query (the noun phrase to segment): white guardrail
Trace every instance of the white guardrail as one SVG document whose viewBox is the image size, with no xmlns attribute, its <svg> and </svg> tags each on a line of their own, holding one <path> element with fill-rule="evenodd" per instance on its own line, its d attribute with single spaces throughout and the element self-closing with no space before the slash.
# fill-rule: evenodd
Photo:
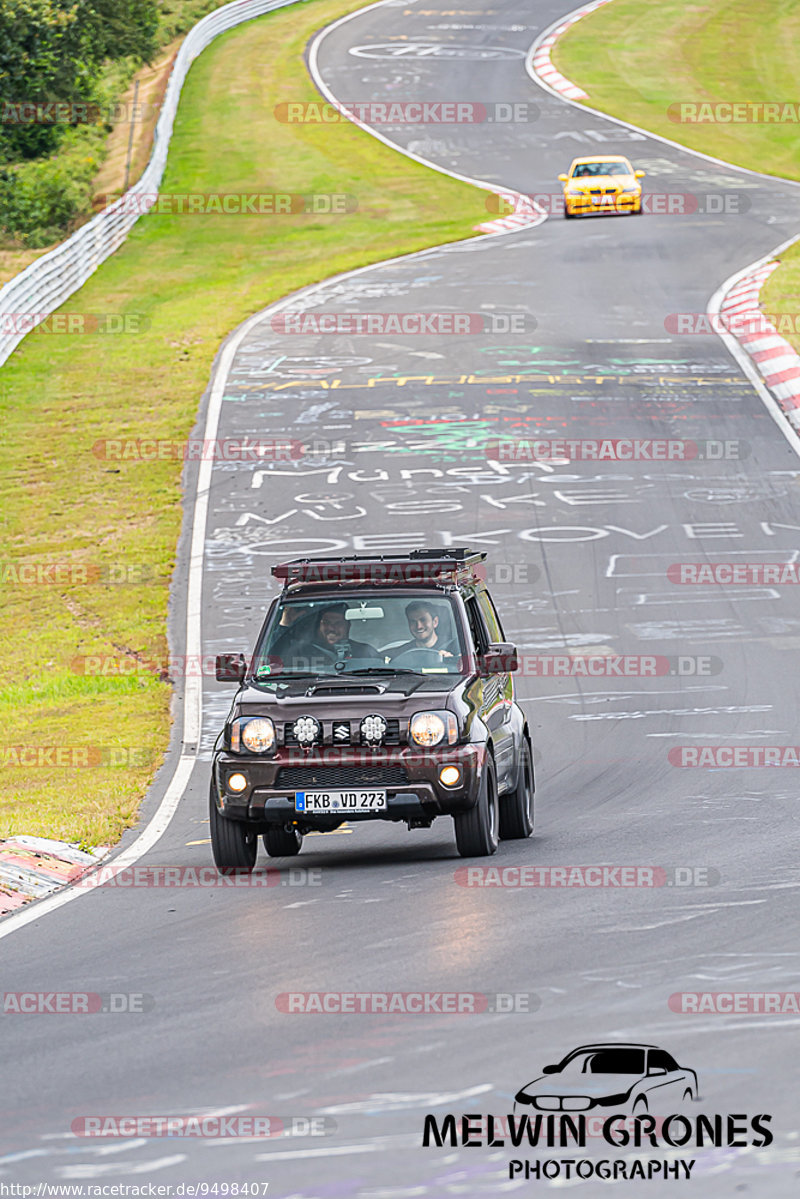
<svg viewBox="0 0 800 1199">
<path fill-rule="evenodd" d="M 18 344 L 33 328 L 65 302 L 122 243 L 136 221 L 148 208 L 145 196 L 153 203 L 163 176 L 172 130 L 182 87 L 194 59 L 220 34 L 245 21 L 299 1 L 295 0 L 237 0 L 209 14 L 190 30 L 179 48 L 169 79 L 162 107 L 154 133 L 153 150 L 146 169 L 136 184 L 62 243 L 32 263 L 0 289 L 0 366 L 4 363 Z"/>
</svg>

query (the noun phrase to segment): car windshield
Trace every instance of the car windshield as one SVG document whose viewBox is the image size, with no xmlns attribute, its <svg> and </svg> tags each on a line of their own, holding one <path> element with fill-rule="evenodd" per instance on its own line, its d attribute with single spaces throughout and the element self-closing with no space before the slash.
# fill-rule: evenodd
<svg viewBox="0 0 800 1199">
<path fill-rule="evenodd" d="M 631 1048 L 608 1049 L 591 1051 L 577 1055 L 566 1063 L 559 1072 L 563 1074 L 629 1074 L 640 1075 L 644 1074 L 644 1050 Z"/>
<path fill-rule="evenodd" d="M 572 174 L 572 178 L 620 175 L 627 175 L 631 173 L 630 163 L 621 161 L 602 161 L 597 162 L 577 164 L 574 168 Z"/>
<path fill-rule="evenodd" d="M 253 672 L 257 680 L 275 676 L 291 677 L 348 674 L 463 673 L 464 650 L 452 599 L 438 593 L 431 598 L 405 593 L 360 590 L 355 594 L 323 598 L 282 597 L 257 651 Z"/>
</svg>

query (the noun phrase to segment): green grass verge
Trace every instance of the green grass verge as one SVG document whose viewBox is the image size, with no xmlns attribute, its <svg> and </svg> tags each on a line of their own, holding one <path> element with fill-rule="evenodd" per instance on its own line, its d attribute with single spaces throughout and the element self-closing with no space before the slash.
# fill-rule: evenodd
<svg viewBox="0 0 800 1199">
<path fill-rule="evenodd" d="M 559 70 L 587 93 L 590 105 L 691 148 L 746 168 L 800 181 L 800 126 L 796 123 L 679 123 L 669 119 L 670 106 L 686 102 L 798 103 L 797 79 L 800 74 L 800 7 L 795 0 L 760 0 L 756 5 L 742 0 L 725 0 L 687 5 L 683 0 L 659 0 L 658 4 L 642 4 L 640 0 L 616 0 L 577 22 L 557 43 L 552 59 Z M 773 273 L 761 294 L 762 309 L 769 313 L 797 313 L 800 309 L 800 249 L 794 247 L 783 254 L 781 267 Z M 800 335 L 787 337 L 800 351 Z"/>
<path fill-rule="evenodd" d="M 189 435 L 218 345 L 243 318 L 296 288 L 362 264 L 464 237 L 486 216 L 484 193 L 419 166 L 347 123 L 320 126 L 278 123 L 273 106 L 288 100 L 319 100 L 303 66 L 303 50 L 312 32 L 362 5 L 363 0 L 318 0 L 258 19 L 223 36 L 195 62 L 183 91 L 162 192 L 238 192 L 345 193 L 358 197 L 358 211 L 340 216 L 147 215 L 137 223 L 125 244 L 64 307 L 64 312 L 144 314 L 150 325 L 138 335 L 30 335 L 4 367 L 0 408 L 5 430 L 5 451 L 0 463 L 5 603 L 0 621 L 0 670 L 5 688 L 0 699 L 5 763 L 0 792 L 0 837 L 24 832 L 97 844 L 112 843 L 135 819 L 137 807 L 168 741 L 170 685 L 146 669 L 123 679 L 75 673 L 74 660 L 84 654 L 135 663 L 164 659 L 167 597 L 181 517 L 180 460 L 106 462 L 91 453 L 101 438 L 159 438 L 179 442 Z M 22 583 L 18 567 L 35 564 L 114 569 L 144 566 L 151 581 L 142 584 L 84 583 L 63 571 L 48 583 Z M 90 750 L 89 766 L 14 765 L 14 746 Z"/>
</svg>

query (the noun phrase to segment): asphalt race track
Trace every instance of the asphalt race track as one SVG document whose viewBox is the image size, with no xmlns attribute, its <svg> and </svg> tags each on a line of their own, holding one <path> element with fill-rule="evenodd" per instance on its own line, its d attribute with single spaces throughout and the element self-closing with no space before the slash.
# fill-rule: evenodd
<svg viewBox="0 0 800 1199">
<path fill-rule="evenodd" d="M 580 1195 L 690 1193 L 705 1199 L 786 1199 L 797 1194 L 797 1013 L 680 1013 L 669 997 L 686 992 L 788 993 L 797 981 L 795 818 L 799 791 L 792 768 L 677 768 L 667 755 L 683 746 L 783 747 L 795 742 L 800 614 L 793 588 L 746 582 L 728 587 L 674 584 L 667 568 L 684 562 L 791 563 L 797 561 L 799 456 L 716 335 L 680 336 L 664 327 L 669 314 L 702 312 L 723 281 L 797 232 L 798 188 L 701 159 L 577 109 L 535 87 L 523 68 L 527 47 L 567 7 L 531 0 L 473 1 L 471 9 L 391 0 L 335 27 L 318 46 L 321 77 L 340 100 L 455 100 L 525 105 L 526 120 L 381 128 L 385 138 L 450 170 L 532 194 L 551 194 L 575 154 L 624 153 L 647 172 L 647 193 L 699 197 L 694 211 L 564 221 L 558 208 L 537 228 L 442 247 L 313 288 L 251 322 L 224 377 L 218 438 L 298 438 L 313 450 L 299 461 L 216 463 L 210 481 L 203 581 L 202 643 L 205 654 L 250 648 L 274 589 L 270 565 L 295 554 L 470 545 L 488 551 L 491 592 L 522 657 L 567 652 L 669 657 L 669 672 L 652 677 L 537 677 L 527 667 L 516 680 L 536 744 L 537 830 L 531 841 L 502 843 L 495 858 L 464 864 L 446 820 L 423 832 L 378 823 L 306 839 L 300 858 L 269 863 L 262 849 L 255 881 L 276 886 L 98 888 L 4 938 L 3 990 L 146 995 L 141 1013 L 3 1015 L 3 1092 L 11 1103 L 0 1134 L 0 1183 L 269 1183 L 269 1197 L 388 1199 L 491 1195 L 578 1184 Z M 576 1046 L 597 1040 L 656 1044 L 698 1073 L 700 1098 L 687 1113 L 771 1113 L 772 1144 L 669 1148 L 669 1159 L 694 1159 L 691 1183 L 508 1180 L 508 1159 L 664 1159 L 660 1150 L 421 1147 L 424 1114 L 512 1113 L 516 1090 Z M 210 752 L 234 689 L 203 679 L 203 732 L 188 786 L 168 830 L 138 865 L 208 867 L 207 798 Z M 220 1114 L 279 1117 L 292 1134 L 265 1139 L 74 1138 L 72 1121 L 87 1116 Z M 699 444 L 701 456 L 686 460 L 499 462 L 487 448 L 497 437 L 680 440 Z M 286 1013 L 280 994 L 320 992 L 479 992 L 488 1008 L 476 1013 Z M 470 333 L 285 333 L 285 313 L 473 313 Z M 660 886 L 465 886 L 464 867 L 624 866 L 655 869 Z M 182 652 L 189 556 L 188 525 L 174 597 L 173 646 Z M 176 746 L 142 812 L 152 816 L 178 759 Z"/>
</svg>

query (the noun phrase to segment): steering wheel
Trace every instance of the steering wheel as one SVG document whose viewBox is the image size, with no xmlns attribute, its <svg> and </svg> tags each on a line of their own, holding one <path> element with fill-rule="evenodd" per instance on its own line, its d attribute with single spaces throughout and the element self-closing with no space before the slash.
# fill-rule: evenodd
<svg viewBox="0 0 800 1199">
<path fill-rule="evenodd" d="M 412 647 L 390 659 L 389 665 L 404 665 L 412 668 L 416 666 L 443 666 L 444 662 L 437 650 L 420 647 Z"/>
</svg>

